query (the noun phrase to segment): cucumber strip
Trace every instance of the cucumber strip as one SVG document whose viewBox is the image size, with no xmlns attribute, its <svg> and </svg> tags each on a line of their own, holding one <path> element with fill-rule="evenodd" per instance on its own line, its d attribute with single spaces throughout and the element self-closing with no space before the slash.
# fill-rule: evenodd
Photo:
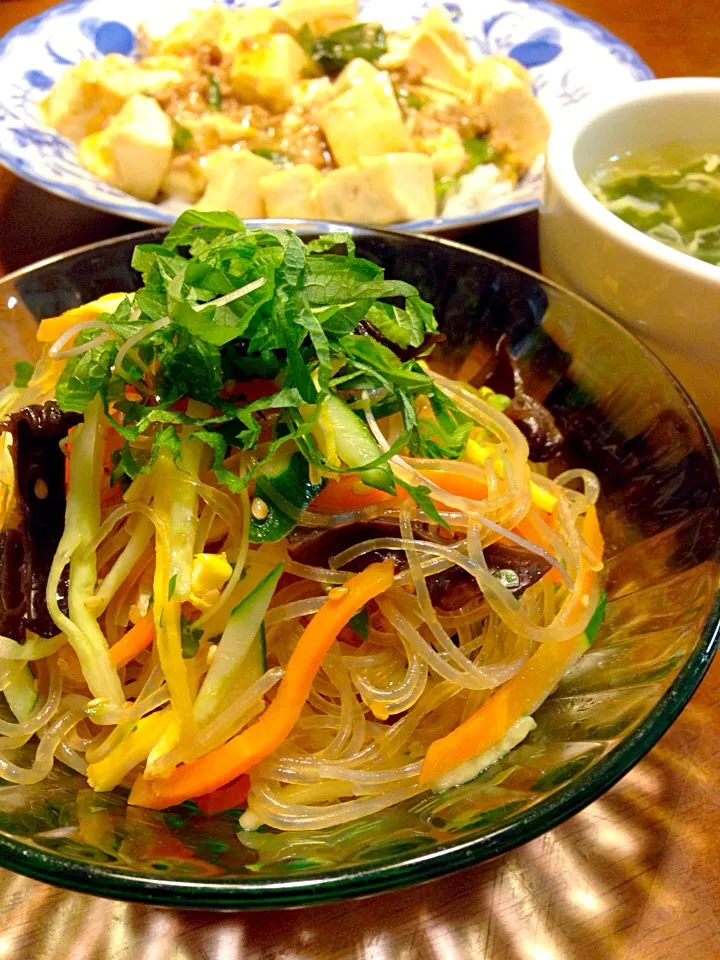
<svg viewBox="0 0 720 960">
<path fill-rule="evenodd" d="M 17 672 L 13 678 L 3 691 L 5 698 L 12 713 L 19 722 L 23 722 L 29 717 L 37 702 L 38 697 L 36 681 L 28 664 L 24 664 Z"/>
<path fill-rule="evenodd" d="M 262 627 L 264 618 L 283 570 L 283 565 L 279 564 L 235 607 L 230 616 L 217 648 L 217 651 L 203 682 L 194 705 L 194 713 L 198 724 L 205 724 L 211 719 L 248 658 L 252 658 L 253 677 L 258 663 L 264 663 L 264 639 L 262 635 Z"/>
<path fill-rule="evenodd" d="M 365 483 L 394 495 L 395 489 L 392 471 L 388 463 L 362 471 L 363 466 L 372 462 L 382 456 L 382 452 L 367 426 L 348 406 L 342 399 L 334 394 L 329 394 L 323 401 L 323 407 L 327 417 L 328 425 L 334 430 L 334 436 L 327 439 L 332 443 L 339 458 L 345 465 L 357 469 Z M 318 417 L 317 429 L 324 434 L 326 429 L 324 417 Z"/>
<path fill-rule="evenodd" d="M 66 635 L 79 660 L 83 675 L 94 698 L 102 698 L 107 705 L 118 706 L 124 702 L 122 687 L 116 670 L 110 658 L 107 640 L 87 602 L 95 594 L 97 587 L 96 551 L 86 549 L 100 527 L 100 497 L 104 450 L 107 427 L 101 399 L 98 394 L 85 409 L 84 422 L 73 431 L 70 461 L 70 476 L 66 507 L 64 532 L 54 558 L 47 586 L 47 605 L 53 620 Z M 69 618 L 60 609 L 57 596 L 58 582 L 69 559 L 70 565 L 68 596 Z"/>
<path fill-rule="evenodd" d="M 268 509 L 267 516 L 260 521 L 251 515 L 249 538 L 251 542 L 273 542 L 283 539 L 296 525 L 300 514 L 322 490 L 323 483 L 312 483 L 309 478 L 308 463 L 301 453 L 295 452 L 289 457 L 285 456 L 277 463 L 270 463 L 271 470 L 265 468 L 257 475 L 255 485 L 255 496 L 265 501 Z"/>
</svg>

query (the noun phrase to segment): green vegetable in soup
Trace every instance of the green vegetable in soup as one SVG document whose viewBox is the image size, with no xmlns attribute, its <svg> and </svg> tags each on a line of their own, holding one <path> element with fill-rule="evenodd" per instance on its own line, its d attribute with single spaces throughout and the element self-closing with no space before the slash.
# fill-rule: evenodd
<svg viewBox="0 0 720 960">
<path fill-rule="evenodd" d="M 586 184 L 604 206 L 630 225 L 665 244 L 711 264 L 720 265 L 720 153 L 682 154 L 669 149 L 639 156 L 624 156 L 610 162 L 594 173 Z"/>
</svg>

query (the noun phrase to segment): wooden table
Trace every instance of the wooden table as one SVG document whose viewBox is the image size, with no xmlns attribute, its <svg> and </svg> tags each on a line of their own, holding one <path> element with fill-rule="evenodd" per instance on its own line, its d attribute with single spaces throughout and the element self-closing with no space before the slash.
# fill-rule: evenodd
<svg viewBox="0 0 720 960">
<path fill-rule="evenodd" d="M 291 960 L 426 960 L 716 960 L 720 953 L 720 658 L 687 709 L 651 753 L 601 799 L 557 829 L 497 861 L 421 887 L 360 902 L 293 911 L 248 915 L 176 912 L 101 900 L 61 891 L 0 870 L 0 960 L 190 960 Z M 568 5 L 603 24 L 634 46 L 659 76 L 720 74 L 720 14 L 714 0 L 571 0 Z M 68 248 L 137 229 L 135 223 L 85 209 L 54 198 L 0 170 L 0 271 L 7 271 Z M 531 215 L 476 231 L 470 241 L 530 265 L 535 264 L 535 219 Z M 0 2 L 0 36 L 15 23 L 49 6 L 48 0 Z"/>
</svg>

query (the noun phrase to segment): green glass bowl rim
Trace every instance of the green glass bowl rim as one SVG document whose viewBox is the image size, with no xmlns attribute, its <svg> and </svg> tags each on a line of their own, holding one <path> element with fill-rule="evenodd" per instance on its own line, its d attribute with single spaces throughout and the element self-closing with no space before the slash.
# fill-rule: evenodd
<svg viewBox="0 0 720 960">
<path fill-rule="evenodd" d="M 720 576 L 712 606 L 695 649 L 663 696 L 632 733 L 577 779 L 521 812 L 506 825 L 480 837 L 448 841 L 423 854 L 391 858 L 381 865 L 343 867 L 298 877 L 268 878 L 258 875 L 251 879 L 175 880 L 144 875 L 108 863 L 96 864 L 41 850 L 7 835 L 0 834 L 0 866 L 18 873 L 65 889 L 107 898 L 182 909 L 253 910 L 308 906 L 377 894 L 426 882 L 505 854 L 543 834 L 585 808 L 614 785 L 646 755 L 679 716 L 704 677 L 720 644 Z M 714 466 L 716 485 L 720 491 L 720 453 L 706 422 L 683 387 L 663 363 L 616 320 L 580 296 L 541 275 L 504 258 L 445 238 L 416 233 L 411 239 L 470 253 L 527 276 L 588 308 L 635 342 L 637 348 L 649 354 L 675 385 L 698 426 Z M 165 232 L 160 226 L 85 245 L 40 261 L 0 278 L 0 285 L 78 254 Z M 310 232 L 348 231 L 355 235 L 371 234 L 409 241 L 402 232 L 355 225 L 287 219 L 275 221 L 274 225 Z M 253 225 L 273 226 L 273 221 L 246 221 Z"/>
</svg>

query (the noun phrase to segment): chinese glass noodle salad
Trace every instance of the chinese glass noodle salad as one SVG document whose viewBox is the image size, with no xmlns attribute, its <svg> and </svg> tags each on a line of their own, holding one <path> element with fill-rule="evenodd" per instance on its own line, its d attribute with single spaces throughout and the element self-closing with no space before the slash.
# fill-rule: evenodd
<svg viewBox="0 0 720 960">
<path fill-rule="evenodd" d="M 160 809 L 192 799 L 208 814 L 238 807 L 242 828 L 312 829 L 352 821 L 429 789 L 440 790 L 469 780 L 517 744 L 536 726 L 532 714 L 589 646 L 602 618 L 602 539 L 596 512 L 598 480 L 586 470 L 569 470 L 549 480 L 545 466 L 563 442 L 551 415 L 527 394 L 504 340 L 481 363 L 473 352 L 454 381 L 427 365 L 438 335 L 432 308 L 410 284 L 385 278 L 381 267 L 356 255 L 351 237 L 336 233 L 305 243 L 291 232 L 248 228 L 232 214 L 189 212 L 180 218 L 163 243 L 137 246 L 132 260 L 144 283 L 136 293 L 111 295 L 40 323 L 41 358 L 3 392 L 0 685 L 7 705 L 0 723 L 0 775 L 14 784 L 37 783 L 59 762 L 81 773 L 96 792 L 128 787 L 130 804 Z M 33 746 L 34 760 L 20 764 L 17 748 Z"/>
</svg>

